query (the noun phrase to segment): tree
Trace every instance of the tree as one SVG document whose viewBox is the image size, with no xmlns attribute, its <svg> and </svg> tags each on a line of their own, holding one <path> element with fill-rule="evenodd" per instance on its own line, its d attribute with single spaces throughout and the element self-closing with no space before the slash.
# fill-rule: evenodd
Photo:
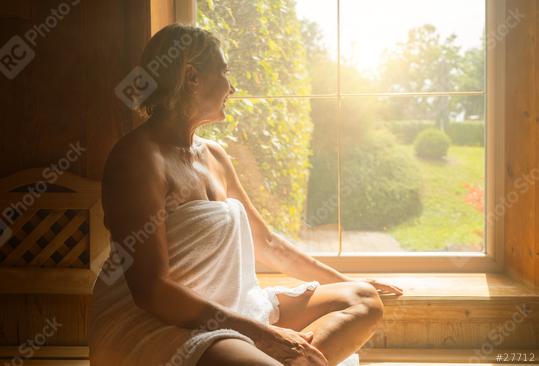
<svg viewBox="0 0 539 366">
<path fill-rule="evenodd" d="M 484 42 L 482 42 L 480 48 L 472 48 L 467 50 L 464 54 L 459 64 L 461 71 L 458 81 L 458 90 L 465 91 L 477 91 L 484 90 L 485 86 L 485 53 Z M 472 97 L 459 97 L 455 98 L 458 104 L 459 102 L 464 113 L 465 120 L 474 117 L 480 120 L 484 120 L 484 101 L 483 97 L 477 96 Z"/>
<path fill-rule="evenodd" d="M 419 92 L 452 91 L 457 89 L 460 72 L 460 47 L 455 44 L 457 36 L 453 34 L 444 39 L 438 34 L 435 26 L 429 24 L 409 30 L 407 42 L 397 44 L 393 51 L 389 51 L 384 55 L 385 61 L 382 67 L 381 85 L 386 90 L 394 92 Z M 449 120 L 449 102 L 447 97 L 416 97 L 413 104 L 409 100 L 392 98 L 389 102 L 389 115 L 396 119 L 435 119 L 441 129 L 445 129 Z"/>
</svg>

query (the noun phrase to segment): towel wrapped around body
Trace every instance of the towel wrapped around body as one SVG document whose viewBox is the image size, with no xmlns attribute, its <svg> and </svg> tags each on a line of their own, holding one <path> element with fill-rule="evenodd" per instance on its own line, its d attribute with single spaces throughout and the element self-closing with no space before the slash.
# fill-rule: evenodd
<svg viewBox="0 0 539 366">
<path fill-rule="evenodd" d="M 294 288 L 280 286 L 261 288 L 256 279 L 253 241 L 247 214 L 240 200 L 228 198 L 224 201 L 193 200 L 183 204 L 168 212 L 165 221 L 167 233 L 170 277 L 179 284 L 189 287 L 203 297 L 219 303 L 252 319 L 267 324 L 273 324 L 279 320 L 279 304 L 277 293 L 295 297 L 309 290 L 313 290 L 320 284 L 316 281 L 306 282 Z M 216 340 L 224 338 L 237 338 L 253 344 L 251 339 L 235 330 L 223 328 L 219 324 L 221 318 L 219 314 L 198 329 L 184 329 L 164 323 L 154 316 L 135 305 L 123 275 L 113 278 L 102 270 L 95 286 L 90 313 L 90 361 L 93 366 L 143 366 L 196 365 L 203 352 Z"/>
</svg>

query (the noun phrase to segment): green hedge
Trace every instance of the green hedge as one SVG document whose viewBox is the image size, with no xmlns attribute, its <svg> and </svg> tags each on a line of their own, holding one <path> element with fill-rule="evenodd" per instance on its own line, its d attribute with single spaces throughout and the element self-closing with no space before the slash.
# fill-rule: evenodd
<svg viewBox="0 0 539 366">
<path fill-rule="evenodd" d="M 452 144 L 466 146 L 484 146 L 485 126 L 484 121 L 469 121 L 459 122 L 451 121 L 448 125 L 446 133 L 450 137 Z M 427 129 L 436 127 L 435 122 L 430 120 L 390 120 L 383 123 L 396 137 L 399 143 L 406 144 L 412 144 L 419 133 Z"/>
<path fill-rule="evenodd" d="M 413 157 L 401 147 L 397 145 L 391 135 L 386 132 L 378 130 L 365 142 L 346 151 L 342 158 L 341 198 L 343 227 L 347 230 L 383 230 L 419 215 L 422 210 L 421 194 L 422 178 Z M 337 183 L 337 175 L 335 155 L 329 153 L 324 155 L 319 154 L 312 159 L 313 170 L 310 178 L 307 214 L 307 224 L 313 226 L 336 223 L 337 217 L 336 189 Z"/>
<path fill-rule="evenodd" d="M 485 125 L 483 121 L 465 121 L 463 122 L 450 122 L 448 126 L 446 131 L 448 135 L 451 139 L 452 143 L 456 145 L 475 146 L 484 146 L 485 130 Z"/>
<path fill-rule="evenodd" d="M 435 128 L 431 128 L 421 132 L 417 137 L 414 143 L 414 147 L 416 155 L 422 158 L 433 159 L 440 159 L 446 156 L 449 147 L 451 142 L 450 138 L 443 132 Z"/>
<path fill-rule="evenodd" d="M 217 141 L 227 148 L 246 191 L 266 222 L 273 228 L 288 235 L 292 238 L 297 238 L 302 225 L 302 212 L 305 204 L 309 171 L 310 142 L 313 129 L 310 113 L 310 104 L 308 100 L 296 99 L 252 100 L 246 99 L 232 100 L 227 101 L 227 115 L 225 123 L 214 123 L 200 128 L 200 135 Z M 295 0 L 276 0 L 269 2 L 262 0 L 231 0 L 224 2 L 208 0 L 197 2 L 197 24 L 218 36 L 222 41 L 223 49 L 231 70 L 230 79 L 238 90 L 235 96 L 306 94 L 311 94 L 311 80 L 306 68 L 308 63 L 300 23 L 295 12 Z"/>
<path fill-rule="evenodd" d="M 430 120 L 394 120 L 390 121 L 386 121 L 384 124 L 397 138 L 398 142 L 405 144 L 412 144 L 419 133 L 424 130 L 430 128 L 435 127 L 435 122 Z"/>
</svg>

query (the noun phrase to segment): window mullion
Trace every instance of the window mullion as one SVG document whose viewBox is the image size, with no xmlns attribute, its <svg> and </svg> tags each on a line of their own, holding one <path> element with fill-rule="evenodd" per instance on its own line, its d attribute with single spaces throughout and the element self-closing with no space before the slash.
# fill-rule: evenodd
<svg viewBox="0 0 539 366">
<path fill-rule="evenodd" d="M 342 220 L 341 191 L 341 186 L 342 174 L 341 165 L 342 161 L 341 157 L 342 143 L 342 106 L 341 83 L 341 41 L 340 32 L 341 28 L 340 19 L 340 0 L 337 0 L 337 67 L 337 137 L 338 135 L 337 148 L 337 209 L 338 231 L 338 256 L 341 256 L 343 247 L 342 238 Z"/>
</svg>

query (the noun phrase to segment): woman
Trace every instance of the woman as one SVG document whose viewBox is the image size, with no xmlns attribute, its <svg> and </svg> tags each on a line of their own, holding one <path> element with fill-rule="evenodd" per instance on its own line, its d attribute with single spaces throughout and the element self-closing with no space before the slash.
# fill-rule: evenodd
<svg viewBox="0 0 539 366">
<path fill-rule="evenodd" d="M 106 226 L 110 231 L 114 249 L 95 287 L 91 315 L 90 345 L 92 366 L 125 365 L 314 365 L 359 364 L 353 353 L 367 341 L 382 318 L 383 306 L 377 291 L 401 295 L 402 289 L 370 281 L 355 281 L 310 257 L 270 230 L 252 204 L 241 185 L 228 155 L 218 143 L 195 136 L 196 127 L 225 119 L 224 104 L 235 90 L 227 78 L 227 66 L 218 40 L 209 32 L 196 28 L 173 24 L 162 29 L 151 39 L 142 56 L 142 65 L 151 65 L 156 88 L 141 101 L 140 108 L 150 116 L 145 123 L 120 139 L 111 151 L 104 170 L 102 197 Z M 280 286 L 262 289 L 258 286 L 254 269 L 254 257 L 262 263 L 296 278 L 308 281 L 293 289 Z M 124 274 L 116 277 L 110 275 L 114 257 L 121 255 Z M 175 47 L 182 52 L 170 52 Z"/>
</svg>

